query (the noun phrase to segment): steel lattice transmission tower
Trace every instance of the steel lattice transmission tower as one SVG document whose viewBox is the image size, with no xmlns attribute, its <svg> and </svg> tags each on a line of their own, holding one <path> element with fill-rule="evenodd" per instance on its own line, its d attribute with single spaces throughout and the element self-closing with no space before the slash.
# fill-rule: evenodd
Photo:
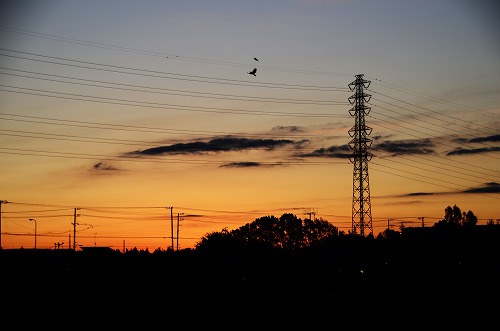
<svg viewBox="0 0 500 331">
<path fill-rule="evenodd" d="M 353 188 L 352 211 L 352 229 L 353 233 L 365 236 L 365 229 L 369 230 L 373 235 L 369 182 L 368 163 L 373 155 L 367 150 L 371 146 L 372 140 L 367 137 L 371 134 L 372 129 L 365 125 L 365 115 L 369 114 L 371 108 L 364 104 L 370 101 L 371 95 L 364 93 L 364 89 L 369 87 L 370 81 L 365 80 L 362 74 L 354 76 L 357 78 L 347 86 L 355 93 L 347 99 L 353 107 L 349 111 L 350 115 L 355 118 L 355 124 L 348 132 L 352 139 L 349 144 L 353 152 L 349 159 L 353 164 Z"/>
</svg>

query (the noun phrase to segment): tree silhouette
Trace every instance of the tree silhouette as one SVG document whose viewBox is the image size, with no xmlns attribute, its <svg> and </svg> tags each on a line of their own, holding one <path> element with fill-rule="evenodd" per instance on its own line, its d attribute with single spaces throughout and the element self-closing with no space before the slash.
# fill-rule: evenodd
<svg viewBox="0 0 500 331">
<path fill-rule="evenodd" d="M 475 226 L 478 220 L 474 213 L 470 209 L 467 213 L 465 212 L 462 213 L 461 209 L 455 204 L 453 207 L 447 206 L 444 211 L 445 211 L 444 219 L 436 223 L 434 226 L 441 229 L 450 229 L 462 227 L 470 228 Z"/>
<path fill-rule="evenodd" d="M 377 239 L 396 239 L 400 237 L 401 236 L 401 232 L 395 230 L 389 229 L 385 229 L 385 230 L 377 235 Z"/>
<path fill-rule="evenodd" d="M 213 250 L 214 246 L 231 244 L 233 248 L 237 247 L 241 248 L 244 244 L 246 247 L 273 248 L 292 250 L 296 250 L 316 244 L 333 236 L 339 235 L 338 228 L 334 226 L 327 221 L 322 219 L 314 220 L 307 219 L 303 220 L 291 213 L 285 213 L 278 218 L 274 216 L 263 216 L 234 230 L 230 231 L 224 229 L 220 232 L 213 232 L 206 235 L 196 244 L 196 249 L 209 249 Z"/>
<path fill-rule="evenodd" d="M 455 204 L 453 208 L 449 206 L 445 208 L 445 214 L 444 219 L 446 222 L 450 224 L 461 225 L 462 217 L 462 213 L 459 207 Z"/>
<path fill-rule="evenodd" d="M 215 231 L 208 233 L 202 237 L 195 247 L 198 251 L 202 250 L 206 252 L 213 253 L 220 253 L 233 250 L 237 248 L 238 242 L 234 239 L 232 234 L 225 228 L 219 232 Z"/>
<path fill-rule="evenodd" d="M 477 218 L 471 210 L 469 210 L 466 214 L 464 211 L 463 216 L 463 225 L 469 227 L 474 226 L 476 225 L 478 220 Z"/>
</svg>

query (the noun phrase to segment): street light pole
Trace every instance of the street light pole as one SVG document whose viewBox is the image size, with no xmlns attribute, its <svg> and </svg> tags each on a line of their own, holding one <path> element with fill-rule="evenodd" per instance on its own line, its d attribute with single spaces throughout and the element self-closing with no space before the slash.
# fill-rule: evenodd
<svg viewBox="0 0 500 331">
<path fill-rule="evenodd" d="M 34 244 L 34 248 L 36 251 L 37 245 L 37 221 L 35 219 L 31 219 L 30 217 L 29 221 L 34 221 L 35 223 L 35 229 Z"/>
</svg>

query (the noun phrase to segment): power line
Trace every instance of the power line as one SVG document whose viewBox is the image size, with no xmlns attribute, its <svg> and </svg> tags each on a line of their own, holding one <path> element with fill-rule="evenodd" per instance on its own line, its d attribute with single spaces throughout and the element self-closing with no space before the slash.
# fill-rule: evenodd
<svg viewBox="0 0 500 331">
<path fill-rule="evenodd" d="M 466 122 L 461 120 L 457 120 L 460 122 L 451 122 L 447 121 L 425 114 L 413 111 L 412 112 L 422 116 L 423 117 L 427 117 L 433 119 L 438 120 L 444 123 L 464 128 L 464 129 L 476 131 L 483 134 L 490 135 L 493 133 L 488 133 L 484 131 L 476 129 L 470 127 L 471 122 Z M 429 124 L 443 128 L 442 126 L 426 121 L 419 119 L 419 121 L 423 121 L 425 123 Z M 376 98 L 373 99 L 377 100 L 385 103 L 391 106 L 397 107 L 397 106 L 393 104 L 386 102 Z M 496 133 L 500 132 L 500 131 L 484 126 L 481 127 L 491 130 L 495 133 Z M 382 108 L 401 115 L 405 115 L 397 111 L 386 108 Z M 468 124 L 470 125 L 468 126 L 459 124 L 462 122 L 464 122 Z M 398 107 L 400 109 L 405 109 L 409 111 L 411 111 L 410 109 L 402 107 Z M 453 131 L 455 131 L 448 127 L 443 127 L 446 129 Z M 449 116 L 450 117 L 456 120 L 456 118 Z M 441 115 L 445 116 L 444 114 Z M 478 124 L 475 125 L 479 126 Z M 419 106 L 414 106 L 417 107 Z"/>
<path fill-rule="evenodd" d="M 313 86 L 299 85 L 293 85 L 293 89 L 298 90 L 302 88 L 298 86 L 303 86 L 304 90 L 315 88 L 317 88 Z M 200 76 L 196 76 L 182 75 L 184 76 L 188 76 L 189 78 L 202 79 L 216 79 L 218 78 L 213 78 Z M 191 58 L 194 60 L 205 63 L 212 63 L 208 60 L 204 59 L 199 59 Z M 169 73 L 165 73 L 154 71 L 147 71 L 151 73 L 174 75 L 175 74 Z M 141 70 L 139 69 L 123 67 L 117 67 L 126 70 Z M 59 61 L 73 61 L 73 60 L 51 57 L 53 59 L 59 59 Z M 107 45 L 101 44 L 101 46 L 97 45 L 97 43 L 94 43 L 94 47 L 95 46 L 111 49 L 105 46 Z M 35 92 L 40 94 L 45 93 L 50 93 L 54 94 L 59 92 L 53 92 L 48 91 L 44 92 Z M 101 64 L 93 64 L 89 62 L 84 62 L 82 63 L 90 64 L 98 66 L 104 66 Z M 115 83 L 109 82 L 98 82 L 101 84 L 113 84 Z M 433 125 L 437 125 L 430 121 L 424 121 L 428 123 L 426 124 Z M 128 50 L 124 48 L 119 49 L 117 46 L 116 50 L 124 51 Z M 201 96 L 201 92 L 192 91 L 194 92 L 188 92 L 197 94 Z M 140 102 L 138 101 L 131 101 L 132 105 L 125 105 L 128 106 L 137 106 L 132 103 L 136 102 Z M 37 151 L 36 153 L 40 152 L 43 153 L 51 153 L 48 151 Z M 7 91 L 10 92 L 19 93 L 23 94 L 22 92 L 18 91 Z M 42 55 L 27 53 L 32 55 L 33 56 L 44 56 Z M 59 63 L 55 63 L 53 64 L 62 65 L 69 65 L 67 64 Z M 33 61 L 37 61 L 38 60 L 24 58 L 24 59 Z M 236 82 L 240 83 L 243 85 L 244 81 L 233 81 Z M 422 131 L 421 133 L 426 136 L 429 134 Z M 76 78 L 66 77 L 65 79 L 78 79 Z M 82 98 L 84 97 L 93 98 L 95 97 L 89 96 L 82 96 Z M 321 89 L 322 87 L 317 87 L 320 88 L 320 93 L 321 92 L 326 91 Z M 47 75 L 45 74 L 39 73 L 35 73 L 35 74 L 42 75 Z M 286 89 L 292 89 L 292 86 L 291 86 L 286 85 L 289 87 Z M 68 39 L 66 40 L 63 41 L 77 41 Z M 191 134 L 195 134 L 199 132 L 196 132 L 192 131 Z M 89 68 L 95 70 L 100 70 L 97 68 Z M 267 87 L 262 85 L 258 85 L 258 87 Z M 69 155 L 67 156 L 73 158 L 74 155 Z M 138 53 L 141 54 L 147 54 L 147 52 L 142 52 L 144 53 Z M 418 112 L 419 115 L 426 116 L 426 115 L 419 113 Z M 222 94 L 215 94 L 215 93 L 212 95 L 224 95 Z M 213 61 L 214 64 L 220 61 Z M 56 97 L 56 95 L 51 95 L 51 97 Z M 99 102 L 96 100 L 91 100 L 94 102 Z M 80 82 L 87 81 L 85 80 L 80 80 Z M 226 80 L 222 80 L 221 82 L 226 82 Z M 330 115 L 327 117 L 336 117 Z M 253 85 L 244 85 L 247 86 L 255 86 Z M 162 56 L 164 55 L 158 54 L 158 56 Z M 221 62 L 217 64 L 225 64 Z M 6 69 L 9 70 L 16 70 L 14 69 Z M 153 87 L 151 87 L 151 89 L 156 89 Z M 96 87 L 102 87 L 100 86 L 93 86 Z M 146 87 L 140 87 L 141 88 L 148 88 Z M 84 101 L 90 101 L 88 100 L 81 100 Z M 434 117 L 430 117 L 430 118 L 435 119 Z M 230 63 L 226 63 L 226 64 L 230 65 Z M 383 106 L 379 108 L 383 109 Z M 386 109 L 390 111 L 390 109 L 384 108 Z M 381 120 L 383 124 L 385 122 Z M 424 128 L 428 129 L 428 126 Z M 379 100 L 383 103 L 384 101 Z M 182 107 L 187 107 L 185 106 L 179 106 Z M 43 155 L 46 156 L 51 156 L 49 155 Z M 128 49 L 132 51 L 134 50 L 130 49 Z M 62 83 L 66 83 L 61 81 L 60 81 Z M 396 100 L 400 101 L 401 100 L 395 99 Z M 121 102 L 125 103 L 123 100 Z M 390 104 L 392 105 L 390 106 L 396 106 L 394 105 Z M 407 116 L 402 114 L 401 114 L 403 116 Z M 450 122 L 442 121 L 448 123 Z M 137 87 L 139 87 L 137 84 L 136 88 Z M 21 89 L 19 88 L 14 88 L 17 89 Z M 40 36 L 43 34 L 39 34 Z M 49 62 L 45 62 L 43 63 L 47 63 Z M 62 77 L 64 76 L 60 76 L 58 77 Z M 95 81 L 93 82 L 97 82 L 99 81 Z M 143 91 L 139 91 L 137 92 L 141 92 Z M 26 92 L 26 94 L 30 93 Z M 345 118 L 348 116 L 344 116 Z M 53 123 L 51 124 L 55 124 L 57 123 Z M 474 123 L 470 123 L 471 125 Z M 18 152 L 21 150 L 17 150 Z M 123 84 L 126 86 L 128 85 Z M 277 87 L 272 87 L 274 88 L 278 87 L 276 86 Z M 74 99 L 77 100 L 77 98 Z M 6 50 L 9 51 L 11 50 Z M 22 57 L 17 57 L 20 58 Z M 32 78 L 34 77 L 29 77 Z M 28 90 L 23 90 L 26 91 Z M 411 105 L 414 106 L 416 105 Z M 309 116 L 311 115 L 306 115 Z M 418 126 L 421 127 L 423 126 Z M 111 141 L 113 140 L 108 140 Z M 391 168 L 394 169 L 396 168 Z M 402 170 L 397 170 L 400 171 Z"/>
<path fill-rule="evenodd" d="M 8 89 L 0 89 L 0 91 L 23 94 L 55 98 L 60 99 L 80 101 L 127 106 L 147 108 L 173 110 L 193 112 L 230 114 L 235 115 L 284 116 L 282 117 L 313 117 L 330 118 L 335 116 L 330 114 L 310 113 L 271 112 L 259 111 L 229 109 L 209 107 L 175 105 L 162 103 L 111 98 L 69 93 L 58 92 L 45 90 L 26 88 L 1 84 L 0 85 Z M 8 90 L 12 89 L 16 90 Z"/>
<path fill-rule="evenodd" d="M 310 134 L 304 135 L 303 133 L 289 132 L 285 135 L 281 135 L 277 133 L 247 133 L 223 131 L 218 131 L 196 130 L 152 127 L 125 125 L 97 122 L 71 120 L 45 117 L 23 115 L 0 112 L 0 119 L 52 125 L 59 125 L 71 127 L 89 128 L 94 129 L 114 130 L 135 132 L 148 133 L 161 133 L 195 135 L 199 135 L 210 136 L 223 134 L 224 135 L 241 135 L 249 137 L 287 137 L 304 138 L 325 137 L 325 135 L 319 134 Z M 9 118 L 1 117 L 1 115 L 18 118 L 22 118 L 22 120 L 18 120 Z M 348 118 L 350 116 L 344 115 L 338 115 L 344 118 Z M 50 121 L 58 123 L 55 123 L 40 122 L 42 121 Z"/>
<path fill-rule="evenodd" d="M 430 163 L 423 162 L 419 160 L 418 163 L 426 165 L 430 167 L 432 172 L 436 171 L 436 168 L 441 169 L 449 171 L 445 173 L 437 171 L 437 172 L 447 176 L 454 176 L 449 173 L 450 171 L 467 176 L 484 180 L 491 180 L 491 177 L 484 177 L 479 175 L 489 175 L 481 172 L 476 169 L 472 170 L 468 170 L 463 167 L 455 165 L 451 165 L 444 162 L 436 161 L 427 159 L 423 157 L 416 155 L 412 155 L 412 159 L 413 158 L 421 159 L 425 161 L 429 161 Z M 402 156 L 401 155 L 395 156 L 391 156 L 386 153 L 383 153 L 388 155 L 386 157 L 382 156 L 381 157 L 382 160 L 389 160 L 394 162 L 398 162 L 388 159 L 391 157 L 398 159 L 404 159 L 413 162 L 411 166 L 413 166 L 416 162 L 408 157 Z M 429 155 L 437 158 L 446 159 L 440 156 L 434 155 Z M 468 171 L 474 173 L 469 173 L 456 170 L 456 169 Z M 464 165 L 460 162 L 456 161 L 452 163 L 457 163 L 460 165 Z M 449 168 L 442 168 L 441 166 L 451 167 Z M 409 164 L 401 163 L 404 165 L 408 165 Z M 428 171 L 430 169 L 424 169 Z"/>
<path fill-rule="evenodd" d="M 194 160 L 193 159 L 187 160 L 169 157 L 168 159 L 149 156 L 144 159 L 138 159 L 137 157 L 124 155 L 122 156 L 113 156 L 98 154 L 61 152 L 27 149 L 19 149 L 0 147 L 0 153 L 18 155 L 49 157 L 52 157 L 74 159 L 99 160 L 108 160 L 124 162 L 147 162 L 173 164 L 173 163 L 188 164 L 223 165 L 234 162 L 230 160 L 220 161 Z M 272 166 L 289 165 L 318 165 L 341 164 L 347 164 L 343 161 L 308 161 L 301 160 L 293 161 L 287 160 L 289 161 L 269 162 L 259 162 L 259 164 Z"/>
<path fill-rule="evenodd" d="M 136 146 L 153 148 L 158 146 L 158 143 L 155 143 L 143 141 L 134 141 L 130 140 L 116 139 L 93 137 L 88 137 L 69 135 L 65 135 L 31 132 L 26 132 L 14 130 L 2 130 L 15 133 L 4 133 L 0 132 L 1 136 L 20 137 L 32 139 L 42 139 L 60 141 L 67 141 L 79 143 L 108 144 L 124 146 Z M 307 152 L 312 152 L 316 150 L 316 148 L 301 147 L 300 150 L 302 153 Z M 279 150 L 286 151 L 297 152 L 297 147 L 283 147 Z M 250 149 L 257 150 L 267 150 L 267 147 L 262 147 L 260 148 L 256 147 Z"/>
<path fill-rule="evenodd" d="M 2 56 L 56 65 L 73 67 L 77 68 L 94 70 L 138 76 L 152 77 L 165 79 L 180 80 L 213 84 L 217 84 L 237 86 L 256 87 L 261 87 L 279 89 L 326 91 L 348 91 L 344 88 L 324 86 L 305 85 L 280 83 L 258 82 L 253 82 L 230 79 L 204 76 L 182 74 L 174 73 L 127 67 L 83 61 L 31 53 L 0 48 L 0 51 L 10 52 L 49 59 L 49 60 L 36 59 L 20 56 L 4 54 L 0 54 Z M 71 62 L 69 63 L 57 62 L 52 60 Z"/>
<path fill-rule="evenodd" d="M 437 141 L 433 141 L 433 143 L 449 147 L 454 148 L 458 146 L 469 146 L 471 145 L 461 144 L 462 145 L 457 144 L 453 145 L 444 143 L 442 138 Z M 397 123 L 385 121 L 377 117 L 372 114 L 371 114 L 367 116 L 369 116 L 378 120 L 381 122 L 386 122 L 393 125 L 402 127 L 406 129 L 409 129 Z M 423 137 L 419 136 L 409 133 L 401 131 L 396 130 L 391 128 L 385 127 L 385 128 L 414 137 L 418 138 L 419 139 L 424 139 L 427 137 Z M 478 153 L 476 154 L 481 154 L 485 156 L 497 159 L 498 157 L 495 156 L 490 153 L 482 152 L 484 153 Z M 411 130 L 422 134 L 426 135 L 425 133 L 417 130 Z M 376 124 L 380 126 L 384 128 L 384 126 L 378 123 Z M 390 118 L 392 117 L 385 115 L 384 115 L 382 115 Z"/>
<path fill-rule="evenodd" d="M 457 188 L 437 183 L 436 181 L 442 181 L 440 182 L 450 183 L 457 186 L 465 187 L 465 186 L 449 182 L 439 179 L 434 178 L 429 176 L 422 176 L 422 175 L 389 167 L 390 168 L 397 171 L 403 171 L 405 175 L 398 174 L 381 169 L 376 167 L 375 168 L 371 167 L 376 171 L 382 172 L 388 174 L 404 178 L 423 183 L 428 184 L 435 186 L 446 188 L 453 190 L 452 192 L 444 192 L 447 193 L 463 193 L 467 193 L 463 191 L 457 191 Z M 473 194 L 487 197 L 491 198 L 500 199 L 500 196 L 491 195 L 483 193 L 478 192 L 474 192 Z M 372 162 L 375 166 L 379 166 L 383 168 L 389 168 L 386 166 L 382 165 Z M 420 179 L 423 177 L 428 178 L 434 181 L 428 181 Z M 406 175 L 409 174 L 417 176 L 418 178 L 411 177 Z M 471 194 L 473 193 L 468 193 Z"/>
<path fill-rule="evenodd" d="M 249 65 L 239 63 L 188 56 L 185 56 L 178 54 L 150 51 L 151 50 L 138 49 L 89 41 L 48 34 L 5 26 L 0 26 L 0 29 L 8 32 L 26 35 L 41 38 L 82 45 L 104 49 L 112 50 L 137 54 L 178 60 L 219 65 L 245 68 Z M 260 66 L 268 70 L 287 72 L 316 75 L 351 77 L 350 74 L 335 73 L 314 71 L 301 69 L 266 66 Z"/>
<path fill-rule="evenodd" d="M 303 105 L 337 105 L 346 103 L 337 102 L 329 100 L 293 99 L 262 97 L 256 97 L 237 95 L 180 90 L 162 88 L 129 84 L 118 83 L 106 81 L 101 81 L 64 76 L 39 73 L 35 72 L 28 72 L 33 74 L 45 76 L 76 80 L 78 81 L 67 81 L 58 79 L 38 77 L 8 73 L 0 73 L 1 74 L 24 78 L 69 84 L 107 89 L 157 94 L 183 96 L 193 98 L 199 98 L 216 99 L 251 102 L 288 103 Z M 20 70 L 4 68 L 0 67 L 0 69 L 24 72 Z M 115 85 L 113 86 L 107 86 L 102 84 Z"/>
<path fill-rule="evenodd" d="M 451 106 L 465 110 L 471 112 L 475 110 L 465 106 L 445 100 L 428 95 L 422 93 L 399 85 L 383 81 L 377 78 L 372 78 L 380 84 L 390 89 L 394 90 L 410 95 L 419 97 L 429 101 Z"/>
</svg>

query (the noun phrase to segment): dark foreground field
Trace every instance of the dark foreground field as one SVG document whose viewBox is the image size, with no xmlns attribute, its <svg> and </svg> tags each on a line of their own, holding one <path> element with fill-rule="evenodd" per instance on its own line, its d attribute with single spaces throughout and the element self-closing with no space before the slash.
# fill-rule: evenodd
<svg viewBox="0 0 500 331">
<path fill-rule="evenodd" d="M 418 327 L 472 327 L 476 330 L 497 321 L 500 310 L 500 270 L 496 252 L 459 259 L 453 254 L 422 252 L 369 253 L 370 259 L 363 259 L 355 255 L 322 254 L 317 252 L 286 254 L 231 254 L 211 256 L 182 251 L 135 255 L 112 252 L 95 254 L 65 250 L 2 250 L 1 255 L 1 278 L 2 316 L 19 326 L 88 327 L 92 325 L 117 328 L 138 325 L 143 330 L 158 326 L 162 329 L 177 328 L 214 327 L 236 330 L 274 327 L 279 329 L 300 328 L 313 329 L 342 327 L 381 326 L 402 329 L 412 329 Z"/>
</svg>

